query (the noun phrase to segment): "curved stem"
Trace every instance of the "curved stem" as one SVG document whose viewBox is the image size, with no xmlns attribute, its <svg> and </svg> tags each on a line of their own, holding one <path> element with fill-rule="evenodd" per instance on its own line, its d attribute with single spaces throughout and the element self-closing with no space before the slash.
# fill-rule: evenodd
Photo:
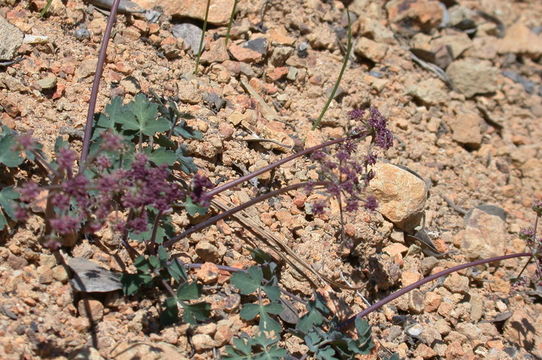
<svg viewBox="0 0 542 360">
<path fill-rule="evenodd" d="M 306 149 L 298 152 L 255 171 L 244 176 L 217 187 L 207 192 L 205 196 L 212 197 L 224 191 L 232 188 L 261 174 L 304 155 L 308 154 L 326 147 L 343 142 L 347 140 L 361 137 L 361 134 L 352 136 L 341 138 L 329 141 Z"/>
<path fill-rule="evenodd" d="M 188 229 L 164 243 L 163 246 L 167 248 L 171 247 L 175 243 L 191 234 L 210 226 L 223 219 L 247 208 L 257 203 L 261 202 L 270 198 L 286 192 L 307 186 L 309 184 L 305 182 L 287 186 L 256 197 L 236 207 L 216 215 Z M 328 182 L 314 182 L 313 186 L 320 186 L 328 184 Z"/>
<path fill-rule="evenodd" d="M 519 257 L 527 257 L 533 255 L 530 253 L 517 253 L 507 255 L 494 257 L 487 259 L 482 259 L 453 267 L 429 276 L 403 288 L 379 301 L 366 309 L 344 321 L 338 325 L 337 329 L 343 329 L 353 324 L 356 318 L 361 318 L 380 308 L 386 304 L 411 291 L 429 282 L 446 275 L 466 268 L 503 260 Z"/>
<path fill-rule="evenodd" d="M 346 10 L 348 21 L 347 46 L 345 55 L 341 69 L 338 77 L 335 83 L 331 93 L 318 118 L 313 125 L 313 130 L 319 127 L 323 117 L 325 114 L 329 106 L 334 98 L 344 73 L 349 60 L 352 46 L 352 39 L 351 24 L 350 13 L 347 6 Z"/>
<path fill-rule="evenodd" d="M 100 49 L 90 97 L 84 133 L 83 142 L 80 158 L 80 162 L 79 173 L 83 173 L 89 148 L 93 125 L 95 111 L 101 76 L 103 72 L 104 65 L 107 53 L 107 49 L 112 30 L 116 19 L 117 11 L 121 0 L 114 0 L 110 12 Z"/>
</svg>

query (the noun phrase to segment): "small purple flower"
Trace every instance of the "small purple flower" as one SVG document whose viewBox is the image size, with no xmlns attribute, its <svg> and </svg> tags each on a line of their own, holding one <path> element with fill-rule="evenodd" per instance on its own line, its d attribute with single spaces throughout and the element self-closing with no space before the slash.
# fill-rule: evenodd
<svg viewBox="0 0 542 360">
<path fill-rule="evenodd" d="M 374 165 L 376 162 L 377 157 L 376 154 L 372 153 L 369 153 L 365 158 L 365 164 L 368 165 Z"/>
<path fill-rule="evenodd" d="M 311 155 L 311 159 L 316 161 L 320 161 L 323 160 L 326 156 L 326 155 L 323 151 L 317 150 L 318 151 L 314 151 Z"/>
<path fill-rule="evenodd" d="M 51 204 L 56 207 L 60 210 L 67 210 L 69 206 L 70 198 L 66 194 L 62 193 L 53 193 L 50 198 L 51 200 Z"/>
<path fill-rule="evenodd" d="M 87 186 L 89 181 L 84 175 L 80 174 L 70 179 L 66 180 L 62 186 L 65 193 L 75 199 L 80 207 L 85 208 L 87 207 L 89 200 L 89 195 L 87 191 Z"/>
<path fill-rule="evenodd" d="M 57 162 L 60 168 L 71 172 L 73 165 L 77 158 L 77 154 L 72 150 L 68 148 L 62 148 L 58 151 L 57 158 Z"/>
<path fill-rule="evenodd" d="M 356 200 L 358 199 L 351 198 L 346 201 L 345 211 L 348 212 L 354 212 L 358 210 L 359 208 L 359 201 Z"/>
<path fill-rule="evenodd" d="M 312 214 L 315 215 L 320 215 L 324 213 L 325 205 L 326 204 L 322 201 L 317 201 L 313 203 L 312 204 Z"/>
<path fill-rule="evenodd" d="M 29 216 L 29 212 L 28 209 L 22 206 L 19 205 L 15 207 L 14 211 L 15 219 L 18 221 L 23 222 L 27 220 Z"/>
<path fill-rule="evenodd" d="M 375 145 L 385 150 L 390 149 L 393 145 L 393 136 L 391 132 L 387 127 L 387 119 L 383 116 L 381 114 L 377 108 L 371 106 L 370 110 L 370 114 L 369 118 L 367 122 L 369 129 L 373 136 L 373 141 Z"/>
<path fill-rule="evenodd" d="M 103 155 L 99 156 L 98 156 L 95 161 L 95 165 L 99 168 L 103 170 L 104 169 L 110 168 L 112 165 L 110 160 L 107 156 Z"/>
<path fill-rule="evenodd" d="M 536 235 L 534 229 L 532 228 L 524 228 L 526 229 L 521 229 L 519 235 L 520 239 L 521 239 L 527 242 L 529 245 L 530 246 L 534 245 Z"/>
<path fill-rule="evenodd" d="M 36 143 L 34 139 L 32 137 L 33 132 L 31 131 L 30 131 L 26 133 L 18 136 L 17 137 L 17 142 L 20 148 L 25 151 L 31 151 L 35 149 L 36 147 Z"/>
<path fill-rule="evenodd" d="M 110 131 L 106 131 L 101 134 L 102 141 L 101 146 L 100 144 L 102 150 L 109 151 L 116 151 L 121 150 L 123 146 L 122 139 L 119 135 L 117 135 Z"/>
<path fill-rule="evenodd" d="M 18 189 L 19 195 L 20 193 L 20 199 L 21 201 L 29 203 L 37 199 L 38 196 L 41 191 L 36 183 L 32 182 L 28 182 Z"/>
<path fill-rule="evenodd" d="M 196 173 L 192 181 L 192 191 L 189 195 L 193 201 L 202 205 L 203 206 L 207 206 L 211 200 L 205 195 L 205 189 L 210 189 L 214 186 L 210 180 L 205 176 Z"/>
<path fill-rule="evenodd" d="M 74 217 L 68 216 L 62 216 L 55 219 L 50 219 L 50 223 L 52 230 L 60 234 L 69 234 L 77 229 L 80 223 L 80 219 Z"/>
<path fill-rule="evenodd" d="M 365 111 L 361 109 L 355 109 L 351 111 L 348 114 L 351 120 L 360 120 L 363 118 Z"/>
<path fill-rule="evenodd" d="M 44 247 L 52 251 L 56 251 L 61 248 L 61 244 L 59 241 L 53 240 L 48 240 L 44 245 Z"/>
<path fill-rule="evenodd" d="M 349 159 L 350 158 L 350 154 L 346 151 L 342 150 L 339 150 L 336 155 L 337 159 L 342 162 Z"/>
<path fill-rule="evenodd" d="M 367 184 L 375 177 L 375 173 L 372 169 L 368 171 L 365 176 L 365 183 Z"/>
<path fill-rule="evenodd" d="M 128 227 L 129 225 L 130 229 L 136 233 L 141 233 L 147 231 L 148 220 L 146 212 L 144 211 L 141 215 L 133 219 L 128 222 Z"/>
<path fill-rule="evenodd" d="M 536 216 L 542 217 L 542 200 L 538 200 L 534 202 L 532 206 L 532 210 L 538 215 Z"/>
<path fill-rule="evenodd" d="M 365 201 L 364 208 L 371 211 L 375 211 L 378 207 L 378 204 L 377 199 L 373 196 L 368 196 Z"/>
</svg>

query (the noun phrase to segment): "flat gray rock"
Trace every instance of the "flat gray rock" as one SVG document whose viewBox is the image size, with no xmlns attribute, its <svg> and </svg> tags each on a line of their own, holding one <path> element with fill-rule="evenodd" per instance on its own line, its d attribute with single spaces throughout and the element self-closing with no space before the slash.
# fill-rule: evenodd
<svg viewBox="0 0 542 360">
<path fill-rule="evenodd" d="M 122 289 L 122 285 L 120 281 L 120 274 L 114 273 L 87 259 L 78 257 L 68 259 L 68 266 L 74 271 L 74 276 L 70 281 L 75 290 L 81 292 L 110 292 Z"/>
<path fill-rule="evenodd" d="M 12 60 L 15 56 L 16 52 L 22 43 L 24 36 L 23 32 L 15 26 L 10 23 L 4 18 L 0 15 L 0 60 Z"/>
<path fill-rule="evenodd" d="M 194 54 L 197 54 L 199 49 L 199 44 L 202 34 L 202 30 L 197 26 L 190 23 L 184 23 L 180 24 L 173 25 L 172 30 L 173 35 L 177 38 L 182 38 L 186 45 L 191 49 Z M 201 48 L 205 48 L 205 41 L 204 43 Z"/>
</svg>

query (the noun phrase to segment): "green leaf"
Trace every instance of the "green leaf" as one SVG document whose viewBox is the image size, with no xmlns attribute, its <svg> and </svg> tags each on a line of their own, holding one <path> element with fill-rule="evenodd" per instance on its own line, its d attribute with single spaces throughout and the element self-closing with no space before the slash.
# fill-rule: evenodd
<svg viewBox="0 0 542 360">
<path fill-rule="evenodd" d="M 366 338 L 371 336 L 371 328 L 368 322 L 358 317 L 355 320 L 355 326 L 357 331 L 360 338 Z"/>
<path fill-rule="evenodd" d="M 360 348 L 358 353 L 365 354 L 370 353 L 372 348 L 374 347 L 374 343 L 372 341 L 371 328 L 368 322 L 357 317 L 355 321 L 355 326 L 358 333 L 358 339 L 355 344 Z"/>
<path fill-rule="evenodd" d="M 183 204 L 185 209 L 188 213 L 190 216 L 194 216 L 197 214 L 204 215 L 207 213 L 208 209 L 207 207 L 203 207 L 193 202 L 191 198 L 188 196 Z"/>
<path fill-rule="evenodd" d="M 246 272 L 237 272 L 232 275 L 231 279 L 231 283 L 235 286 L 240 290 L 241 294 L 246 295 L 251 294 L 259 288 L 263 279 L 263 273 L 260 267 L 254 266 L 249 268 Z"/>
<path fill-rule="evenodd" d="M 134 261 L 134 265 L 140 273 L 141 272 L 146 273 L 151 272 L 152 268 L 148 260 L 144 255 L 139 255 Z"/>
<path fill-rule="evenodd" d="M 177 290 L 177 297 L 181 300 L 191 300 L 198 299 L 201 295 L 201 288 L 198 284 L 194 283 L 183 283 Z"/>
<path fill-rule="evenodd" d="M 263 290 L 271 301 L 279 301 L 280 299 L 280 288 L 277 286 L 275 286 L 267 285 L 263 287 Z"/>
<path fill-rule="evenodd" d="M 268 313 L 263 313 L 265 314 L 260 314 L 259 329 L 262 331 L 273 331 L 277 334 L 280 334 L 282 330 L 280 323 L 273 319 Z"/>
<path fill-rule="evenodd" d="M 245 320 L 251 320 L 255 318 L 260 312 L 260 306 L 257 304 L 245 304 L 241 310 L 240 313 L 240 317 Z"/>
<path fill-rule="evenodd" d="M 15 218 L 14 212 L 13 208 L 15 204 L 13 200 L 18 199 L 20 194 L 11 187 L 4 187 L 0 192 L 0 209 L 8 216 L 13 219 Z M 0 229 L 4 227 L 0 226 Z"/>
<path fill-rule="evenodd" d="M 202 321 L 206 320 L 209 316 L 210 312 L 210 304 L 205 302 L 194 304 L 190 304 L 182 303 L 184 309 L 183 316 L 183 320 L 188 323 L 192 324 L 196 324 L 198 321 Z"/>
<path fill-rule="evenodd" d="M 122 274 L 120 280 L 122 284 L 124 294 L 129 296 L 135 294 L 141 288 L 151 283 L 153 279 L 152 275 L 146 274 Z"/>
<path fill-rule="evenodd" d="M 335 357 L 336 353 L 332 347 L 328 346 L 325 346 L 327 347 L 317 349 L 320 350 L 315 354 L 317 359 L 330 360 L 340 360 L 336 355 Z"/>
<path fill-rule="evenodd" d="M 240 317 L 245 320 L 253 320 L 258 314 L 260 317 L 259 326 L 261 331 L 275 331 L 277 334 L 281 332 L 282 329 L 279 323 L 270 316 L 270 314 L 278 314 L 282 312 L 283 308 L 281 304 L 272 303 L 267 305 L 255 304 L 245 304 L 240 312 Z"/>
<path fill-rule="evenodd" d="M 324 320 L 324 318 L 320 312 L 315 309 L 309 310 L 309 312 L 299 319 L 299 321 L 296 325 L 296 329 L 306 335 L 314 326 L 318 326 L 322 324 Z"/>
<path fill-rule="evenodd" d="M 153 255 L 150 255 L 148 261 L 149 259 L 149 263 L 153 269 L 159 269 L 160 267 L 160 261 L 158 257 Z"/>
<path fill-rule="evenodd" d="M 171 125 L 170 121 L 164 118 L 155 119 L 158 115 L 158 105 L 152 102 L 143 94 L 138 94 L 128 106 L 131 112 L 135 117 L 134 119 L 123 123 L 124 129 L 134 130 L 150 137 L 154 136 L 155 133 L 166 131 L 170 129 Z"/>
<path fill-rule="evenodd" d="M 163 306 L 164 308 L 160 314 L 160 322 L 162 326 L 166 326 L 171 325 L 177 322 L 178 320 L 179 311 L 176 299 L 173 297 L 168 297 L 164 302 Z"/>
<path fill-rule="evenodd" d="M 182 265 L 181 265 L 177 259 L 173 259 L 166 267 L 170 275 L 177 281 L 183 280 L 187 280 L 187 275 L 186 271 Z"/>
<path fill-rule="evenodd" d="M 172 165 L 177 161 L 177 154 L 173 151 L 162 148 L 159 148 L 153 151 L 149 148 L 146 148 L 144 151 L 145 154 L 147 154 L 149 160 L 158 166 L 163 164 Z"/>
<path fill-rule="evenodd" d="M 55 141 L 54 149 L 55 153 L 56 154 L 58 155 L 59 150 L 63 148 L 69 148 L 69 143 L 62 138 L 64 137 L 58 136 Z"/>
<path fill-rule="evenodd" d="M 390 357 L 385 360 L 401 360 L 401 359 L 397 353 L 393 353 Z"/>
<path fill-rule="evenodd" d="M 3 213 L 3 212 L 0 211 L 0 230 L 3 230 L 4 228 L 7 224 L 7 220 Z"/>
<path fill-rule="evenodd" d="M 169 258 L 169 254 L 166 248 L 162 246 L 159 246 L 158 251 L 158 257 L 162 265 L 166 265 Z"/>
<path fill-rule="evenodd" d="M 174 135 L 180 136 L 186 139 L 194 139 L 198 140 L 202 138 L 202 134 L 200 131 L 192 129 L 184 124 L 175 127 L 173 131 Z"/>
<path fill-rule="evenodd" d="M 245 354 L 248 354 L 252 352 L 252 349 L 249 341 L 246 340 L 248 339 L 238 338 L 234 338 L 233 341 L 234 345 L 237 349 Z"/>
<path fill-rule="evenodd" d="M 18 151 L 12 150 L 17 143 L 16 139 L 16 135 L 12 134 L 8 134 L 0 138 L 0 163 L 8 167 L 15 167 L 19 165 L 23 162 L 23 159 Z"/>
<path fill-rule="evenodd" d="M 178 146 L 180 147 L 176 150 L 177 160 L 179 162 L 181 169 L 185 174 L 189 174 L 197 172 L 198 169 L 194 162 L 192 158 L 184 155 L 186 151 L 184 146 Z"/>
</svg>

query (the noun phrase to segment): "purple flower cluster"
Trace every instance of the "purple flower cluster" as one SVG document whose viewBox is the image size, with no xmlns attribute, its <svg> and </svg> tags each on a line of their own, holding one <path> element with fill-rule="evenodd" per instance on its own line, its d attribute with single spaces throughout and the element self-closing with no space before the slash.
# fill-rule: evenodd
<svg viewBox="0 0 542 360">
<path fill-rule="evenodd" d="M 16 147 L 20 150 L 27 151 L 32 151 L 36 149 L 37 145 L 36 141 L 32 138 L 33 132 L 31 131 L 27 132 L 27 133 L 17 136 L 17 141 L 18 147 Z"/>
<path fill-rule="evenodd" d="M 166 165 L 157 167 L 152 165 L 144 154 L 138 153 L 129 169 L 117 169 L 110 171 L 106 170 L 112 165 L 109 159 L 103 155 L 95 158 L 95 167 L 102 170 L 96 178 L 90 179 L 81 173 L 75 176 L 68 175 L 64 182 L 57 186 L 49 186 L 49 200 L 55 211 L 55 217 L 49 221 L 52 231 L 60 236 L 77 231 L 83 226 L 86 232 L 96 232 L 104 225 L 113 211 L 127 212 L 129 216 L 126 220 L 119 219 L 115 225 L 118 230 L 123 231 L 143 232 L 147 230 L 149 207 L 161 212 L 170 209 L 173 204 L 186 198 L 186 194 L 178 184 L 170 181 L 170 173 Z M 27 218 L 31 203 L 35 201 L 42 189 L 35 182 L 28 182 L 19 188 L 21 203 L 16 209 L 17 218 L 23 220 Z M 66 169 L 70 174 L 75 160 L 75 152 L 69 149 L 62 149 L 58 152 L 57 161 L 59 168 Z M 196 179 L 194 188 L 200 199 L 205 199 L 203 189 L 211 186 L 202 177 Z M 118 147 L 115 143 L 116 135 L 112 135 L 109 140 L 110 148 Z"/>
<path fill-rule="evenodd" d="M 386 150 L 393 146 L 393 135 L 387 127 L 388 120 L 384 117 L 376 107 L 370 106 L 367 117 L 364 110 L 356 109 L 352 110 L 349 114 L 350 118 L 353 120 L 362 122 L 362 125 L 355 128 L 354 132 L 366 136 L 372 136 L 372 141 L 376 146 Z"/>
<path fill-rule="evenodd" d="M 192 186 L 190 196 L 192 201 L 204 207 L 209 206 L 211 198 L 208 197 L 205 191 L 206 189 L 210 189 L 214 187 L 213 183 L 206 177 L 200 174 L 196 174 L 192 181 Z"/>
<path fill-rule="evenodd" d="M 326 190 L 330 197 L 334 197 L 340 200 L 344 200 L 344 211 L 353 212 L 363 208 L 373 211 L 377 209 L 378 203 L 375 197 L 363 195 L 368 184 L 374 177 L 374 171 L 368 167 L 376 163 L 377 155 L 371 151 L 372 145 L 387 150 L 393 145 L 393 136 L 387 127 L 387 121 L 376 108 L 370 107 L 368 112 L 361 109 L 355 109 L 349 113 L 350 119 L 363 123 L 353 131 L 356 135 L 341 143 L 333 156 L 321 151 L 315 151 L 310 157 L 322 164 L 321 180 L 327 181 Z M 360 159 L 355 153 L 357 149 L 360 136 L 364 137 L 371 136 L 372 141 L 367 154 Z M 317 214 L 322 212 L 325 204 L 321 201 L 312 205 L 312 213 Z M 308 183 L 307 190 L 312 190 L 312 184 Z"/>
<path fill-rule="evenodd" d="M 97 207 L 97 213 L 103 215 L 112 211 L 113 200 L 117 196 L 123 208 L 131 213 L 131 218 L 119 226 L 125 225 L 125 230 L 137 232 L 143 232 L 147 230 L 148 220 L 147 208 L 151 207 L 161 212 L 168 210 L 174 203 L 185 199 L 185 193 L 178 184 L 169 181 L 169 171 L 166 165 L 153 167 L 144 154 L 138 153 L 129 170 L 116 170 L 112 174 L 104 176 L 98 180 L 98 189 L 100 190 L 99 203 Z"/>
<path fill-rule="evenodd" d="M 77 154 L 72 150 L 68 148 L 62 148 L 58 151 L 57 158 L 57 162 L 59 166 L 59 168 L 67 171 L 71 174 L 73 167 L 73 165 L 77 158 Z"/>
</svg>

